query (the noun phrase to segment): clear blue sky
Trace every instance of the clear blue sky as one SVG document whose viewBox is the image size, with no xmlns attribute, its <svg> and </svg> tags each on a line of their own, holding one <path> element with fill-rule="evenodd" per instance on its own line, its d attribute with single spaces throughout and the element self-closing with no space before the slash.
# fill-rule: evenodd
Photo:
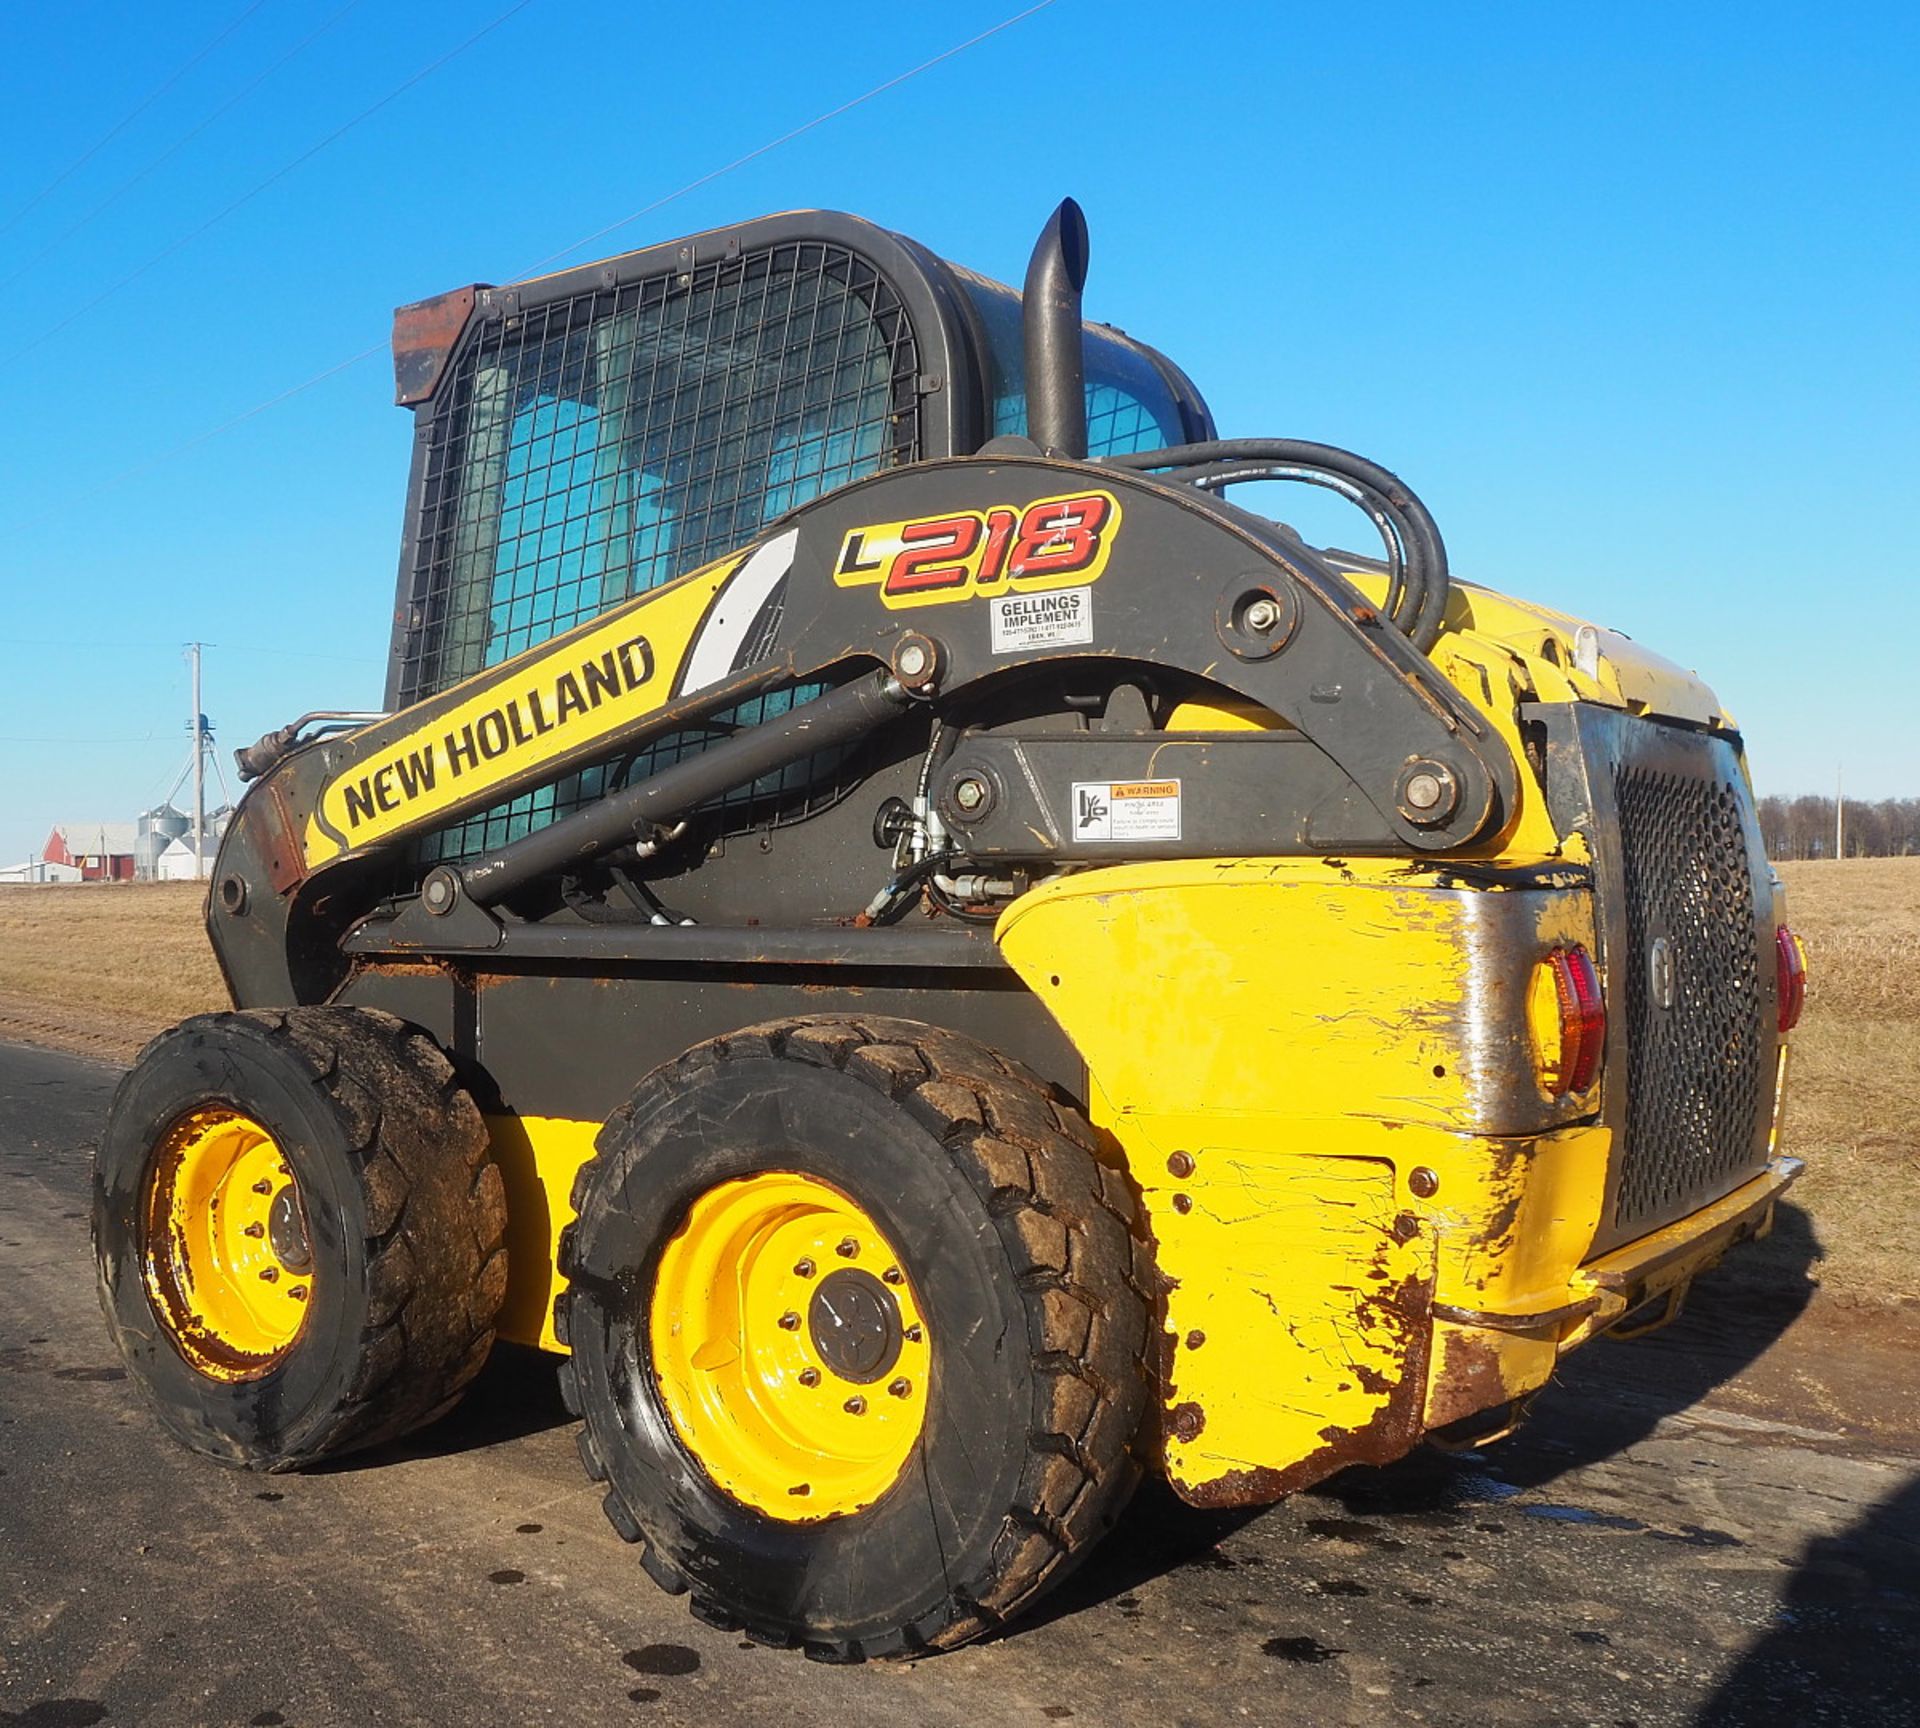
<svg viewBox="0 0 1920 1728">
<path fill-rule="evenodd" d="M 1920 481 L 1920 29 L 1909 6 L 1302 6 L 1059 1 L 1014 27 L 572 255 L 572 262 L 776 209 L 816 204 L 861 212 L 984 271 L 1017 281 L 1033 231 L 1062 193 L 1081 199 L 1095 235 L 1089 310 L 1176 354 L 1210 397 L 1224 432 L 1308 436 L 1355 447 L 1401 472 L 1433 506 L 1459 573 L 1594 617 L 1703 672 L 1745 725 L 1761 790 L 1830 789 L 1838 762 L 1862 796 L 1917 792 Z M 477 279 L 499 281 L 1011 14 L 1020 0 L 835 0 L 690 6 L 530 0 L 489 34 L 255 194 L 257 187 L 502 14 L 512 0 L 172 0 L 164 6 L 82 1 L 9 8 L 0 93 L 0 591 L 0 859 L 24 858 L 60 816 L 125 818 L 160 796 L 185 753 L 185 640 L 210 641 L 205 702 L 226 750 L 306 709 L 378 703 L 410 437 L 379 353 L 214 437 L 203 434 L 385 339 L 392 305 Z M 1279 501 L 1307 532 L 1364 545 L 1358 521 L 1287 495 Z M 237 18 L 238 25 L 129 122 L 127 117 Z"/>
</svg>

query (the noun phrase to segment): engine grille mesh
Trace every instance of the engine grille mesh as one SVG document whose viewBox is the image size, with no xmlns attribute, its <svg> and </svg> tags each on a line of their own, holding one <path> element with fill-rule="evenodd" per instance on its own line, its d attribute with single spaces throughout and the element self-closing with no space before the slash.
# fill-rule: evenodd
<svg viewBox="0 0 1920 1728">
<path fill-rule="evenodd" d="M 1628 760 L 1615 765 L 1613 786 L 1623 867 L 1626 948 L 1609 968 L 1612 988 L 1624 986 L 1628 1101 L 1614 1219 L 1616 1231 L 1655 1226 L 1726 1190 L 1741 1171 L 1762 1161 L 1772 1087 L 1770 1011 L 1755 904 L 1755 879 L 1765 862 L 1750 852 L 1743 788 L 1713 774 L 1676 772 Z"/>
</svg>

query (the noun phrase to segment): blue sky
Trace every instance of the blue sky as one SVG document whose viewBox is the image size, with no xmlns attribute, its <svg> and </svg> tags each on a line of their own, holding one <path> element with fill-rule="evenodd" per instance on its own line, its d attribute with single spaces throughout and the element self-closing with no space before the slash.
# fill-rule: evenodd
<svg viewBox="0 0 1920 1728">
<path fill-rule="evenodd" d="M 1762 791 L 1828 789 L 1843 762 L 1850 793 L 1920 792 L 1915 503 L 1920 497 L 1920 128 L 1914 120 L 1920 27 L 1898 6 L 1187 6 L 1059 0 L 1013 27 L 617 231 L 569 263 L 777 209 L 816 204 L 863 213 L 985 272 L 1017 281 L 1033 231 L 1063 193 L 1081 199 L 1094 231 L 1089 310 L 1174 353 L 1210 397 L 1223 431 L 1312 437 L 1356 448 L 1399 471 L 1433 507 L 1459 573 L 1596 618 L 1703 672 L 1744 724 Z M 384 341 L 393 305 L 474 280 L 503 280 L 1020 10 L 1018 0 L 673 6 L 532 0 L 408 89 L 395 90 L 506 13 L 513 0 L 185 0 L 10 7 L 0 83 L 0 731 L 0 859 L 24 858 L 57 817 L 128 817 L 163 793 L 185 754 L 186 640 L 208 641 L 205 704 L 226 751 L 307 708 L 374 706 L 380 694 L 410 435 L 380 352 L 212 437 L 213 429 Z M 1365 545 L 1358 520 L 1288 491 L 1269 505 L 1319 536 Z"/>
</svg>

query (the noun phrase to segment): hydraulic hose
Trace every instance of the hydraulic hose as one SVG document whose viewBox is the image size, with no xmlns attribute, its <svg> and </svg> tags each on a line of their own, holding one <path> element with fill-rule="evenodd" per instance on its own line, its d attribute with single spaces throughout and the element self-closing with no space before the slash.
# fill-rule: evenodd
<svg viewBox="0 0 1920 1728">
<path fill-rule="evenodd" d="M 1446 551 L 1436 523 L 1419 498 L 1388 470 L 1350 451 L 1309 441 L 1282 439 L 1221 439 L 1106 457 L 1108 466 L 1167 473 L 1167 477 L 1220 486 L 1257 478 L 1289 478 L 1330 486 L 1373 516 L 1394 565 L 1396 538 L 1399 544 L 1399 592 L 1390 592 L 1387 615 L 1424 653 L 1438 640 L 1450 590 Z"/>
</svg>

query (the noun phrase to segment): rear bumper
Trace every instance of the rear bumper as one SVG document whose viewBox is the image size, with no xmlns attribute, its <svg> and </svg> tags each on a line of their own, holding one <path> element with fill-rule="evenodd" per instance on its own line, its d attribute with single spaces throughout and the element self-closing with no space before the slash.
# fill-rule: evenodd
<svg viewBox="0 0 1920 1728">
<path fill-rule="evenodd" d="M 1511 1312 L 1436 1303 L 1425 1424 L 1429 1430 L 1447 1430 L 1491 1411 L 1503 1415 L 1545 1384 L 1560 1356 L 1601 1333 L 1634 1337 L 1676 1318 L 1692 1279 L 1718 1262 L 1731 1245 L 1764 1236 L 1771 1229 L 1778 1200 L 1802 1172 L 1801 1160 L 1778 1156 L 1748 1182 L 1688 1216 L 1584 1264 L 1569 1279 L 1563 1300 Z M 1482 1438 L 1501 1428 L 1498 1420 Z"/>
</svg>

